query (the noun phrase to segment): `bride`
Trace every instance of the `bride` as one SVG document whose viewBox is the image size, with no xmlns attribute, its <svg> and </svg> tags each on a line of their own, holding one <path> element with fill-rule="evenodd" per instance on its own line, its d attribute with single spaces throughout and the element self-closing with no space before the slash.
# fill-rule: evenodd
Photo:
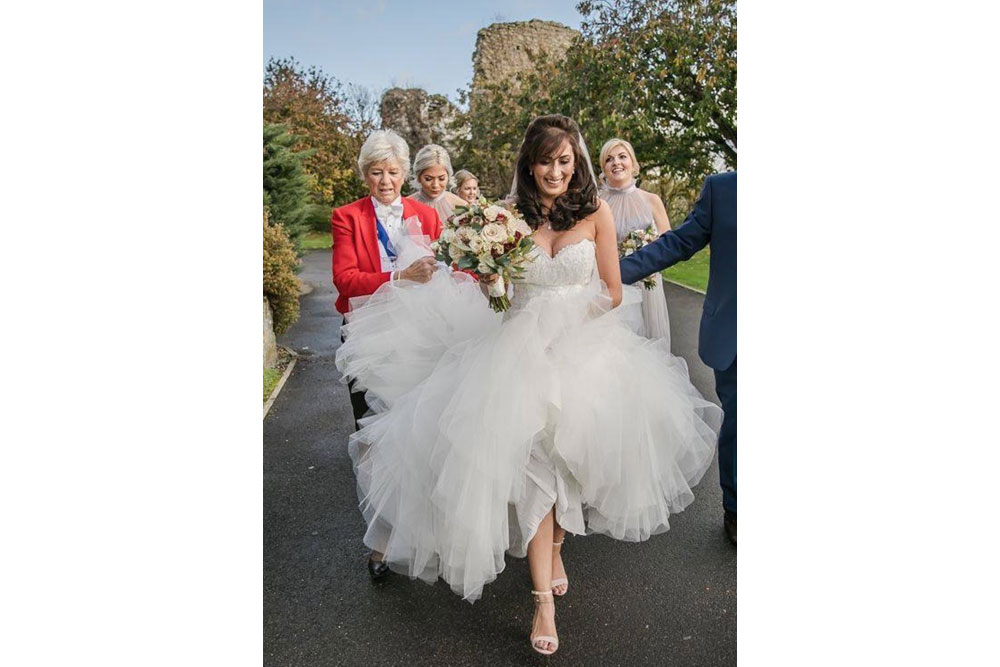
<svg viewBox="0 0 1000 667">
<path fill-rule="evenodd" d="M 353 304 L 345 329 L 346 341 L 337 354 L 338 369 L 367 389 L 376 411 L 350 439 L 369 548 L 382 552 L 392 570 L 432 582 L 441 577 L 470 602 L 503 570 L 505 553 L 528 558 L 536 606 L 530 641 L 537 652 L 550 655 L 558 648 L 553 595 L 567 594 L 568 582 L 559 547 L 565 534 L 601 533 L 624 541 L 640 541 L 669 529 L 668 517 L 693 501 L 692 490 L 711 463 L 722 412 L 692 387 L 684 361 L 671 355 L 666 344 L 635 335 L 624 320 L 615 227 L 607 205 L 597 198 L 594 176 L 576 123 L 563 115 L 537 117 L 527 128 L 516 166 L 514 200 L 534 232 L 533 260 L 513 287 L 512 308 L 502 317 L 490 311 L 477 283 L 461 272 L 437 271 L 427 284 L 386 283 L 364 303 Z"/>
</svg>

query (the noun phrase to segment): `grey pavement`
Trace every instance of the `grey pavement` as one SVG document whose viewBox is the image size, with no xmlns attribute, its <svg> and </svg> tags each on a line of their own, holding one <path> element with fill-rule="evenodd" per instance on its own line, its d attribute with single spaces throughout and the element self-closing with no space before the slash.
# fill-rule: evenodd
<svg viewBox="0 0 1000 667">
<path fill-rule="evenodd" d="M 341 319 L 334 307 L 336 293 L 330 281 L 330 250 L 307 254 L 300 277 L 315 288 L 301 299 L 301 319 L 279 341 L 302 355 L 264 422 L 264 664 L 273 667 L 345 665 L 511 665 L 556 664 L 589 666 L 656 665 L 721 667 L 736 664 L 736 549 L 727 542 L 722 527 L 721 492 L 715 463 L 695 490 L 696 501 L 671 521 L 671 530 L 642 543 L 621 543 L 603 536 L 567 537 L 563 552 L 570 582 L 569 593 L 557 601 L 558 653 L 548 658 L 534 653 L 527 640 L 533 611 L 527 560 L 507 557 L 507 568 L 472 606 L 440 582 L 433 586 L 396 575 L 376 586 L 368 580 L 362 524 L 346 442 L 354 426 L 347 389 L 341 382 L 334 363 Z M 672 284 L 665 284 L 671 319 L 673 353 L 687 359 L 694 385 L 716 403 L 712 373 L 697 357 L 697 331 L 703 296 Z"/>
</svg>

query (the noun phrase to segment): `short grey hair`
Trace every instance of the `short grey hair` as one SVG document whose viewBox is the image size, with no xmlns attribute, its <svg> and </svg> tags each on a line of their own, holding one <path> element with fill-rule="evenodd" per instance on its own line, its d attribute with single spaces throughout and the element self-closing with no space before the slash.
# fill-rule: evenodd
<svg viewBox="0 0 1000 667">
<path fill-rule="evenodd" d="M 440 165 L 444 167 L 448 175 L 449 185 L 453 185 L 453 171 L 449 155 L 445 149 L 439 145 L 435 144 L 429 144 L 422 147 L 417 153 L 414 160 L 411 184 L 415 189 L 420 189 L 420 185 L 418 180 L 421 172 L 435 165 Z"/>
<path fill-rule="evenodd" d="M 404 180 L 407 176 L 409 171 L 409 149 L 405 140 L 398 134 L 392 130 L 377 130 L 368 136 L 361 148 L 358 160 L 358 169 L 363 181 L 366 177 L 367 171 L 373 164 L 386 161 L 395 161 L 402 170 Z"/>
</svg>

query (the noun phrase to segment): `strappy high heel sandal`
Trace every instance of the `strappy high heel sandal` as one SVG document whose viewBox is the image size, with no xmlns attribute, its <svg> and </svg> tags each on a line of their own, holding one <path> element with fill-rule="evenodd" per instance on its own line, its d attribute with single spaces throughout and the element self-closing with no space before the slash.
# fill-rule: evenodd
<svg viewBox="0 0 1000 667">
<path fill-rule="evenodd" d="M 556 652 L 558 648 L 559 641 L 556 636 L 540 635 L 532 635 L 528 637 L 532 647 L 537 652 L 543 655 L 550 655 Z M 537 606 L 546 603 L 554 605 L 554 601 L 551 591 L 532 591 L 534 598 L 537 614 Z M 553 644 L 554 648 L 547 650 L 539 647 L 535 642 L 548 642 Z M 549 596 L 548 600 L 544 600 L 544 596 Z"/>
<path fill-rule="evenodd" d="M 568 590 L 568 578 L 559 578 L 551 580 L 552 591 L 554 595 L 561 596 L 565 595 Z M 560 593 L 556 592 L 555 589 L 558 586 L 565 586 L 565 589 Z M 562 541 L 553 543 L 553 546 L 561 546 L 563 544 L 564 540 Z M 561 556 L 561 548 L 560 550 L 560 558 Z"/>
</svg>

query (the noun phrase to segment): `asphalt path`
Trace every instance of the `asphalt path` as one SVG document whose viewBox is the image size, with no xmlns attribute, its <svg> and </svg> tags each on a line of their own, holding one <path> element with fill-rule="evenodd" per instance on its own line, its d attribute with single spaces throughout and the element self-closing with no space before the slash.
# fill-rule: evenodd
<svg viewBox="0 0 1000 667">
<path fill-rule="evenodd" d="M 721 491 L 715 462 L 695 490 L 696 499 L 685 511 L 671 518 L 671 530 L 642 543 L 622 543 L 603 536 L 567 537 L 562 553 L 570 581 L 568 594 L 556 602 L 560 650 L 549 658 L 534 653 L 527 639 L 533 612 L 527 561 L 508 556 L 506 569 L 473 606 L 464 601 L 440 581 L 434 586 L 393 574 L 387 582 L 373 586 L 365 568 L 364 528 L 345 442 L 354 425 L 347 391 L 334 364 L 341 319 L 334 306 L 336 294 L 330 278 L 330 250 L 308 253 L 300 277 L 315 289 L 301 299 L 301 319 L 278 341 L 302 355 L 264 422 L 264 664 L 273 667 L 344 665 L 512 665 L 555 664 L 593 666 L 657 665 L 718 667 L 736 664 L 736 549 L 727 542 L 722 527 Z M 703 296 L 670 283 L 665 286 L 670 312 L 673 353 L 687 360 L 694 385 L 716 404 L 712 372 L 697 358 L 697 332 Z"/>
</svg>

